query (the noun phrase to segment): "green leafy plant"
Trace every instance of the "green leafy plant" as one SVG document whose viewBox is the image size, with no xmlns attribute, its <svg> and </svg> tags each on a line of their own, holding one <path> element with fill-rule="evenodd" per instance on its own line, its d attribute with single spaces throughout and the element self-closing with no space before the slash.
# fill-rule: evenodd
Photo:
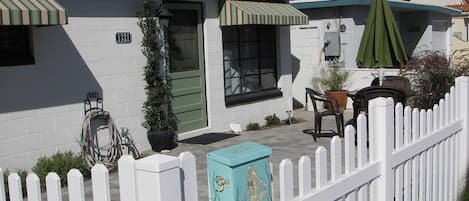
<svg viewBox="0 0 469 201">
<path fill-rule="evenodd" d="M 449 58 L 443 53 L 439 51 L 423 51 L 410 58 L 407 64 L 400 69 L 400 75 L 409 79 L 414 90 L 419 94 L 432 94 L 425 96 L 416 96 L 410 103 L 413 107 L 424 108 L 429 108 L 440 101 L 439 99 L 443 98 L 446 92 L 449 92 L 450 87 L 454 85 L 455 78 L 461 75 L 467 75 L 469 72 L 469 49 L 462 49 L 454 52 Z"/>
<path fill-rule="evenodd" d="M 139 13 L 139 19 L 138 24 L 141 29 L 143 36 L 141 45 L 143 54 L 146 58 L 146 64 L 144 67 L 144 80 L 146 84 L 145 89 L 147 97 L 143 104 L 144 122 L 141 124 L 149 131 L 156 131 L 170 127 L 171 119 L 168 114 L 164 112 L 163 107 L 169 104 L 168 99 L 170 92 L 170 88 L 164 78 L 167 75 L 163 75 L 166 70 L 163 62 L 161 62 L 167 54 L 163 56 L 160 52 L 161 47 L 163 46 L 167 49 L 165 44 L 161 44 L 161 35 L 164 35 L 164 31 L 160 25 L 159 20 L 159 13 L 161 9 L 161 0 L 143 0 L 141 3 L 141 7 Z"/>
<path fill-rule="evenodd" d="M 80 155 L 69 152 L 61 153 L 63 152 L 59 152 L 49 157 L 41 157 L 32 169 L 33 172 L 37 174 L 41 182 L 41 186 L 45 187 L 44 186 L 45 182 L 45 178 L 49 172 L 55 172 L 60 177 L 62 186 L 64 186 L 67 182 L 67 174 L 70 170 L 74 168 L 79 170 L 85 177 L 89 177 L 89 171 L 87 167 L 87 164 L 83 157 Z"/>
<path fill-rule="evenodd" d="M 348 71 L 344 71 L 340 70 L 338 66 L 334 66 L 330 68 L 321 69 L 320 73 L 320 77 L 317 77 L 313 78 L 313 82 L 319 82 L 322 86 L 328 90 L 335 91 L 343 90 L 348 79 L 350 74 Z"/>
<path fill-rule="evenodd" d="M 267 126 L 276 126 L 281 125 L 281 122 L 279 118 L 274 114 L 272 115 L 270 115 L 265 117 L 266 125 Z"/>
<path fill-rule="evenodd" d="M 290 118 L 284 119 L 283 122 L 284 124 L 289 125 L 298 123 L 305 120 L 294 118 L 296 117 L 292 117 Z"/>
<path fill-rule="evenodd" d="M 251 131 L 256 130 L 260 130 L 260 126 L 259 123 L 254 123 L 250 122 L 247 126 L 246 130 Z"/>
<path fill-rule="evenodd" d="M 15 172 L 20 176 L 22 189 L 23 197 L 27 195 L 26 186 L 26 178 L 28 174 L 27 171 L 19 169 L 15 171 L 9 171 L 7 168 L 3 173 L 3 175 L 6 197 L 7 200 L 10 200 L 9 196 L 8 179 L 8 175 L 9 177 L 10 173 Z"/>
</svg>

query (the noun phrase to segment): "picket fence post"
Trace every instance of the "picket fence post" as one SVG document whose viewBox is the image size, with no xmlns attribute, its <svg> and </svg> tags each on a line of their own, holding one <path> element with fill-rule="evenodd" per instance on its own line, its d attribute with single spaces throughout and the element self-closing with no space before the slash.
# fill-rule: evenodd
<svg viewBox="0 0 469 201">
<path fill-rule="evenodd" d="M 119 172 L 118 171 L 119 179 L 119 186 L 120 198 L 121 200 L 130 201 L 137 201 L 136 192 L 135 166 L 135 162 L 134 158 L 130 155 L 124 155 L 118 160 L 118 164 Z"/>
<path fill-rule="evenodd" d="M 369 135 L 374 135 L 373 138 L 375 145 L 374 147 L 376 152 L 375 159 L 380 162 L 381 172 L 381 176 L 377 178 L 375 199 L 382 201 L 392 201 L 394 192 L 393 183 L 393 170 L 391 166 L 391 157 L 394 144 L 394 102 L 392 98 L 377 98 L 370 101 L 369 109 L 370 129 L 374 132 Z"/>
<path fill-rule="evenodd" d="M 463 129 L 462 127 L 459 143 L 459 151 L 458 149 L 459 157 L 458 184 L 457 188 L 460 193 L 463 187 L 464 187 L 466 171 L 469 164 L 469 155 L 468 157 L 469 147 L 467 146 L 469 143 L 469 127 L 468 129 L 469 121 L 469 77 L 467 76 L 456 77 L 456 91 L 459 97 L 458 104 L 459 102 L 457 111 L 460 112 L 460 117 L 462 120 Z"/>
<path fill-rule="evenodd" d="M 290 159 L 283 159 L 280 164 L 279 167 L 279 172 L 280 178 L 279 176 L 280 186 L 280 201 L 288 201 L 293 200 L 294 196 L 293 189 L 293 165 Z"/>
<path fill-rule="evenodd" d="M 62 201 L 62 193 L 60 177 L 54 172 L 49 172 L 51 173 L 48 173 L 45 180 L 46 180 L 46 192 L 48 201 Z"/>
<path fill-rule="evenodd" d="M 196 165 L 196 159 L 194 155 L 190 152 L 182 152 L 178 157 L 180 161 L 181 175 L 182 180 L 183 192 L 182 194 L 184 198 L 183 200 L 187 201 L 191 200 L 192 201 L 198 201 L 198 191 Z"/>
<path fill-rule="evenodd" d="M 21 185 L 21 181 L 19 175 L 16 173 L 10 173 L 10 175 L 8 175 L 8 185 L 10 196 L 10 201 L 23 201 L 23 195 Z"/>
<path fill-rule="evenodd" d="M 26 178 L 26 183 L 27 191 L 28 201 L 41 201 L 41 200 L 40 180 L 37 175 L 33 173 L 29 173 L 27 177 Z"/>
<path fill-rule="evenodd" d="M 5 189 L 4 182 L 4 173 L 1 167 L 0 169 L 0 201 L 6 201 Z"/>
<path fill-rule="evenodd" d="M 311 161 L 310 157 L 306 156 L 302 156 L 299 161 L 298 163 L 299 185 L 299 196 L 301 197 L 305 196 L 309 193 L 310 193 L 312 189 L 311 186 Z"/>
<path fill-rule="evenodd" d="M 84 184 L 84 179 L 82 173 L 77 169 L 72 169 L 67 173 L 67 177 L 69 196 L 69 201 L 85 201 Z"/>
<path fill-rule="evenodd" d="M 109 172 L 107 168 L 102 164 L 96 164 L 91 170 L 92 179 L 93 199 L 94 200 L 105 201 L 109 201 L 111 200 L 110 195 Z"/>
</svg>

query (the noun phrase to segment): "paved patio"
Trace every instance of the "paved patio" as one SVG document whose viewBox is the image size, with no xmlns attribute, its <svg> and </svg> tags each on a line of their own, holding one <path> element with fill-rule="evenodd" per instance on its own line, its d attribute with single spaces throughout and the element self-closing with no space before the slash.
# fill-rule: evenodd
<svg viewBox="0 0 469 201">
<path fill-rule="evenodd" d="M 206 154 L 217 149 L 240 143 L 246 141 L 251 141 L 271 147 L 273 151 L 270 159 L 274 167 L 274 194 L 275 200 L 279 200 L 279 175 L 278 173 L 280 161 L 288 157 L 294 164 L 294 174 L 295 192 L 298 193 L 297 176 L 297 163 L 300 157 L 307 154 L 313 161 L 313 170 L 312 174 L 314 175 L 314 151 L 320 146 L 324 146 L 328 149 L 331 138 L 319 138 L 315 143 L 312 136 L 302 133 L 303 129 L 308 129 L 314 127 L 312 112 L 301 110 L 296 110 L 293 116 L 305 119 L 306 121 L 301 123 L 257 131 L 242 132 L 239 136 L 233 137 L 206 145 L 179 143 L 179 147 L 166 154 L 176 156 L 185 151 L 189 151 L 193 153 L 197 160 L 197 173 L 198 179 L 199 201 L 208 201 L 207 175 L 206 168 Z M 116 170 L 110 174 L 111 200 L 119 200 L 118 179 Z M 324 118 L 323 125 L 324 130 L 332 129 L 336 130 L 335 121 L 332 117 Z M 85 192 L 87 200 L 92 200 L 91 182 L 89 181 L 85 182 L 86 187 Z M 352 111 L 345 111 L 345 122 L 352 118 Z M 68 193 L 65 189 L 63 192 Z"/>
</svg>

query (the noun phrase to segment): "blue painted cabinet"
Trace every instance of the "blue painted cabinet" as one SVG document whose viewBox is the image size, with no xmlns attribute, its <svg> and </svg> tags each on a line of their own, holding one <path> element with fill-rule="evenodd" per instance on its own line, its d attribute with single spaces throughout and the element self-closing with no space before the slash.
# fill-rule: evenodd
<svg viewBox="0 0 469 201">
<path fill-rule="evenodd" d="M 271 175 L 270 170 L 269 157 L 272 152 L 272 148 L 249 141 L 240 144 L 220 149 L 207 154 L 208 179 L 210 191 L 210 201 L 272 201 L 271 182 Z"/>
</svg>

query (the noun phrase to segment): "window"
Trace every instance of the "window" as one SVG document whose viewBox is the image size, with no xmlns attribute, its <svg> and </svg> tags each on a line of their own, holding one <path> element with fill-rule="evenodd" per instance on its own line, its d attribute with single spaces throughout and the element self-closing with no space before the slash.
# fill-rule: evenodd
<svg viewBox="0 0 469 201">
<path fill-rule="evenodd" d="M 10 66 L 19 65 L 34 64 L 34 60 L 31 39 L 31 34 L 30 26 L 0 26 L 0 66 Z"/>
<path fill-rule="evenodd" d="M 169 11 L 174 14 L 168 27 L 169 44 L 170 50 L 170 54 L 171 64 L 169 69 L 171 73 L 188 71 L 192 71 L 199 70 L 199 57 L 198 32 L 197 28 L 198 22 L 198 15 L 197 10 L 177 10 L 173 9 Z"/>
<path fill-rule="evenodd" d="M 222 28 L 223 40 L 224 79 L 225 81 L 225 101 L 226 105 L 230 105 L 245 102 L 281 95 L 280 91 L 277 88 L 277 73 L 276 50 L 276 31 L 275 26 L 254 26 L 251 25 L 247 26 L 231 26 Z"/>
</svg>

